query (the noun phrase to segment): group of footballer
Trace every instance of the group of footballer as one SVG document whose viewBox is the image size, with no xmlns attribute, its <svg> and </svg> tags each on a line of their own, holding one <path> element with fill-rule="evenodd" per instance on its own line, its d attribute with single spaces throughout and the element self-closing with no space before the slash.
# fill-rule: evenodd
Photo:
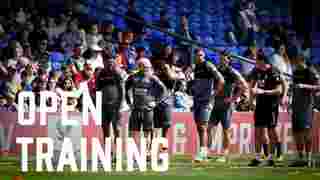
<svg viewBox="0 0 320 180">
<path fill-rule="evenodd" d="M 289 166 L 308 166 L 311 161 L 312 134 L 313 108 L 314 94 L 320 90 L 320 76 L 312 67 L 307 66 L 302 55 L 298 54 L 293 58 L 294 71 L 290 83 L 277 68 L 272 66 L 262 51 L 258 53 L 255 67 L 248 77 L 244 77 L 236 70 L 230 66 L 231 58 L 227 51 L 222 52 L 219 64 L 215 65 L 206 60 L 204 50 L 200 48 L 196 50 L 195 65 L 191 71 L 193 75 L 188 80 L 188 92 L 193 98 L 193 112 L 199 138 L 200 147 L 194 161 L 199 162 L 208 161 L 208 150 L 211 146 L 218 124 L 221 123 L 223 130 L 223 143 L 224 155 L 216 160 L 220 162 L 228 162 L 230 139 L 230 126 L 232 122 L 232 114 L 235 104 L 242 94 L 248 94 L 248 100 L 254 107 L 254 117 L 256 156 L 249 164 L 249 166 L 274 166 L 276 161 L 283 161 L 282 150 L 282 145 L 276 130 L 280 105 L 285 106 L 289 105 L 288 91 L 289 83 L 292 85 L 291 112 L 292 131 L 295 140 L 299 158 Z M 180 80 L 177 72 L 181 70 L 173 60 L 164 58 L 156 64 L 152 64 L 148 58 L 141 58 L 137 61 L 138 71 L 125 78 L 120 69 L 111 58 L 104 60 L 104 69 L 97 74 L 96 83 L 97 91 L 102 91 L 103 103 L 102 109 L 103 127 L 104 137 L 110 137 L 110 123 L 112 125 L 115 138 L 120 136 L 120 109 L 124 99 L 131 109 L 129 124 L 129 136 L 136 139 L 140 137 L 141 127 L 146 138 L 149 151 L 151 147 L 152 139 L 159 136 L 166 137 L 171 124 L 173 104 L 173 94 Z M 168 151 L 168 147 L 162 146 L 159 151 L 164 152 Z"/>
</svg>

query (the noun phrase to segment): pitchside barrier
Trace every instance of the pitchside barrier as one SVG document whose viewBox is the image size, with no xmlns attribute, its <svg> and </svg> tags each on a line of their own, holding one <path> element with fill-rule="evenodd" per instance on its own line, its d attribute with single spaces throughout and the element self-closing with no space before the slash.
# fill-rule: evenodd
<svg viewBox="0 0 320 180">
<path fill-rule="evenodd" d="M 15 155 L 19 156 L 21 152 L 21 145 L 16 143 L 16 137 L 31 137 L 35 138 L 42 137 L 48 137 L 54 139 L 54 146 L 55 150 L 59 150 L 63 137 L 67 137 L 71 138 L 75 151 L 79 151 L 80 147 L 80 137 L 86 137 L 88 142 L 88 154 L 91 154 L 91 144 L 90 142 L 92 138 L 100 138 L 101 145 L 103 144 L 102 131 L 100 126 L 96 126 L 95 121 L 90 120 L 88 126 L 81 125 L 82 115 L 81 113 L 73 113 L 69 115 L 70 119 L 79 121 L 79 125 L 69 126 L 62 126 L 60 113 L 51 113 L 47 114 L 47 118 L 48 122 L 46 126 L 40 126 L 39 120 L 35 125 L 29 126 L 22 126 L 18 124 L 18 113 L 2 112 L 0 114 L 0 146 L 2 154 Z M 198 146 L 197 139 L 197 133 L 192 113 L 173 113 L 173 123 L 168 135 L 170 154 L 195 154 Z M 248 154 L 253 152 L 254 148 L 254 140 L 253 117 L 252 112 L 236 112 L 233 116 L 233 122 L 231 128 L 231 153 L 238 154 Z M 278 130 L 280 134 L 280 138 L 284 144 L 284 152 L 289 154 L 294 152 L 294 143 L 291 131 L 290 115 L 284 112 L 280 113 Z M 320 152 L 320 113 L 316 112 L 315 114 L 313 130 L 313 152 Z M 122 125 L 123 151 L 126 151 L 126 144 L 125 140 L 128 135 L 128 121 L 129 113 L 123 113 L 121 124 Z M 221 127 L 219 126 L 217 135 L 214 141 L 214 147 L 210 148 L 210 153 L 215 154 L 220 154 L 222 151 Z M 29 155 L 35 155 L 36 144 L 30 144 L 28 147 L 28 151 Z M 37 121 L 40 117 L 39 113 L 35 115 Z"/>
</svg>

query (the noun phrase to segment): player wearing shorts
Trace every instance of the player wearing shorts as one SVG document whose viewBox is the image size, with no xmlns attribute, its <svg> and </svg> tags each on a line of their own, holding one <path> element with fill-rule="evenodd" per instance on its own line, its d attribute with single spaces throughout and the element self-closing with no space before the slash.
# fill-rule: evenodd
<svg viewBox="0 0 320 180">
<path fill-rule="evenodd" d="M 120 137 L 120 108 L 122 101 L 124 97 L 124 79 L 120 69 L 115 63 L 115 61 L 111 58 L 104 60 L 104 68 L 98 74 L 96 82 L 97 91 L 102 91 L 102 125 L 104 137 L 110 137 L 110 124 L 112 124 L 114 134 L 115 138 Z"/>
<path fill-rule="evenodd" d="M 224 156 L 216 160 L 219 162 L 226 162 L 228 158 L 230 141 L 230 130 L 232 113 L 234 104 L 247 89 L 248 91 L 248 86 L 245 80 L 239 72 L 230 66 L 230 58 L 226 51 L 221 54 L 220 59 L 220 63 L 217 67 L 219 71 L 223 76 L 225 80 L 224 89 L 223 94 L 217 94 L 215 98 L 215 104 L 212 111 L 209 123 L 208 134 L 208 148 L 210 148 L 212 144 L 213 139 L 216 133 L 216 129 L 219 123 L 221 123 L 223 130 L 223 142 Z"/>
<path fill-rule="evenodd" d="M 256 62 L 256 66 L 253 70 L 250 76 L 249 87 L 250 85 L 250 101 L 253 102 L 253 98 L 256 97 L 256 105 L 254 113 L 255 127 L 255 134 L 256 154 L 257 152 L 256 158 L 252 160 L 249 166 L 257 166 L 261 164 L 261 146 L 264 152 L 267 159 L 262 165 L 267 166 L 273 166 L 274 164 L 273 158 L 271 153 L 269 153 L 268 141 L 267 134 L 269 138 L 270 144 L 276 146 L 278 154 L 281 154 L 281 145 L 276 129 L 278 121 L 279 105 L 281 102 L 282 95 L 286 96 L 287 88 L 287 84 L 277 69 L 268 64 L 267 59 L 261 51 L 258 54 Z"/>
<path fill-rule="evenodd" d="M 150 152 L 151 144 L 151 140 L 150 140 L 153 129 L 154 109 L 156 106 L 156 97 L 154 91 L 160 92 L 160 98 L 162 98 L 166 95 L 167 91 L 165 86 L 159 79 L 159 78 L 153 75 L 152 66 L 149 60 L 145 58 L 140 58 L 138 62 L 139 71 L 129 77 L 127 81 L 125 86 L 126 92 L 126 99 L 128 104 L 131 108 L 131 113 L 129 121 L 129 126 L 130 136 L 135 138 L 135 139 L 139 137 L 141 128 L 143 127 L 144 135 L 147 139 L 148 149 Z M 132 96 L 133 100 L 130 100 Z"/>
<path fill-rule="evenodd" d="M 203 49 L 197 49 L 196 54 L 196 63 L 194 73 L 194 80 L 192 81 L 192 85 L 191 89 L 194 103 L 193 110 L 194 115 L 194 119 L 196 123 L 198 135 L 199 135 L 200 149 L 196 158 L 196 162 L 206 161 L 207 157 L 207 145 L 205 141 L 207 136 L 206 135 L 208 124 L 209 119 L 211 114 L 213 101 L 214 101 L 215 91 L 219 92 L 223 90 L 224 79 L 221 74 L 213 64 L 205 60 L 205 53 Z"/>
<path fill-rule="evenodd" d="M 289 165 L 290 166 L 295 167 L 306 166 L 311 163 L 312 157 L 311 151 L 312 145 L 312 134 L 313 108 L 313 100 L 315 92 L 320 90 L 320 77 L 316 70 L 312 68 L 307 66 L 302 55 L 299 55 L 294 58 L 294 63 L 296 67 L 295 71 L 293 73 L 293 84 L 294 82 L 292 105 L 292 130 L 293 134 L 296 144 L 296 148 L 298 152 L 298 160 Z M 304 150 L 306 154 L 306 159 L 304 159 Z"/>
<path fill-rule="evenodd" d="M 169 129 L 171 125 L 172 114 L 173 102 L 173 95 L 176 84 L 177 79 L 178 77 L 178 73 L 177 73 L 180 69 L 175 65 L 174 58 L 166 57 L 168 58 L 164 57 L 156 60 L 155 66 L 153 66 L 155 70 L 155 72 L 161 81 L 162 82 L 163 82 L 166 87 L 168 91 L 168 93 L 164 99 L 159 99 L 160 103 L 156 107 L 154 111 L 154 119 L 155 137 L 159 136 L 158 134 L 159 129 L 163 130 L 162 131 L 162 137 L 167 137 L 167 134 Z"/>
</svg>

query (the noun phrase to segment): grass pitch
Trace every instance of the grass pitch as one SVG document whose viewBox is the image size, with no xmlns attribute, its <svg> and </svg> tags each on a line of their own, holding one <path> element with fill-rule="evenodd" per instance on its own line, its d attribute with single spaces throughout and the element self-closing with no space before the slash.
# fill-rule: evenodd
<svg viewBox="0 0 320 180">
<path fill-rule="evenodd" d="M 251 158 L 248 156 L 236 157 L 232 158 L 228 164 L 215 162 L 214 158 L 206 163 L 192 163 L 191 157 L 187 156 L 175 156 L 171 158 L 169 171 L 161 173 L 152 171 L 150 170 L 146 172 L 110 172 L 112 173 L 103 172 L 91 173 L 93 172 L 83 173 L 75 173 L 68 170 L 62 173 L 44 173 L 46 172 L 39 173 L 31 170 L 27 173 L 20 173 L 20 162 L 15 158 L 0 158 L 0 180 L 12 180 L 14 176 L 22 176 L 24 180 L 105 180 L 106 178 L 110 179 L 141 180 L 164 180 L 182 178 L 185 180 L 211 179 L 218 180 L 286 180 L 299 180 L 320 179 L 320 168 L 288 168 L 286 163 L 279 163 L 274 167 L 261 167 L 253 168 L 246 166 Z"/>
</svg>

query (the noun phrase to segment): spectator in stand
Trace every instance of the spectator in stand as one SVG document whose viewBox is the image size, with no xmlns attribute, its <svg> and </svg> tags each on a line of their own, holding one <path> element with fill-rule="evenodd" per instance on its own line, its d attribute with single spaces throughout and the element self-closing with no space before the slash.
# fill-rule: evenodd
<svg viewBox="0 0 320 180">
<path fill-rule="evenodd" d="M 81 49 L 79 48 L 75 48 L 73 54 L 72 58 L 72 62 L 75 66 L 77 71 L 82 71 L 84 69 L 85 59 L 84 59 L 82 55 L 81 57 Z"/>
<path fill-rule="evenodd" d="M 193 63 L 193 52 L 194 48 L 187 42 L 183 41 L 179 41 L 178 44 L 178 50 L 181 62 L 177 62 L 180 63 L 178 64 L 185 68 L 190 67 Z M 182 15 L 180 19 L 180 29 L 178 30 L 178 34 L 189 40 L 193 40 L 196 39 L 190 30 L 189 27 L 188 19 L 186 15 Z"/>
<path fill-rule="evenodd" d="M 64 50 L 66 55 L 72 55 L 72 53 L 73 49 L 82 45 L 82 39 L 80 31 L 78 27 L 78 24 L 76 20 L 73 20 L 68 23 L 68 27 L 66 32 L 62 34 L 61 41 L 61 46 Z"/>
<path fill-rule="evenodd" d="M 157 25 L 159 27 L 160 27 L 164 30 L 169 30 L 171 27 L 170 22 L 169 22 L 167 17 L 166 15 L 166 11 L 164 10 L 163 9 L 160 13 L 160 20 L 154 24 Z"/>
<path fill-rule="evenodd" d="M 64 33 L 67 29 L 68 25 L 68 19 L 65 14 L 61 14 L 59 19 L 59 23 L 57 24 L 56 31 L 58 37 Z"/>
<path fill-rule="evenodd" d="M 26 29 L 21 30 L 23 31 L 18 32 L 17 36 L 17 40 L 23 45 L 21 46 L 25 46 L 26 44 L 30 44 L 29 41 L 29 34 L 30 34 L 28 30 Z"/>
<path fill-rule="evenodd" d="M 57 26 L 55 18 L 51 17 L 48 20 L 48 37 L 49 45 L 52 46 L 55 44 L 58 39 L 58 38 L 60 34 L 58 33 L 60 33 L 58 29 L 58 26 Z"/>
<path fill-rule="evenodd" d="M 13 99 L 8 99 L 9 98 L 13 97 L 11 96 L 16 96 L 19 91 L 21 90 L 21 86 L 19 82 L 16 81 L 16 71 L 17 71 L 15 67 L 13 66 L 11 66 L 7 68 L 8 70 L 7 79 L 4 84 L 4 85 L 5 86 L 0 89 L 2 90 L 4 95 L 7 97 L 7 101 L 11 100 Z"/>
<path fill-rule="evenodd" d="M 36 50 L 33 52 L 34 58 L 35 63 L 41 68 L 48 69 L 50 66 L 48 59 L 49 58 L 48 45 L 48 40 L 46 39 L 39 39 L 38 42 Z"/>
<path fill-rule="evenodd" d="M 74 82 L 72 78 L 67 78 L 65 79 L 64 80 L 62 86 L 62 91 L 71 92 L 75 92 L 76 90 L 76 86 L 75 88 Z M 78 100 L 77 98 L 69 97 L 67 100 L 67 105 L 72 106 L 71 111 L 77 111 Z"/>
<path fill-rule="evenodd" d="M 90 64 L 85 64 L 84 66 L 84 70 L 79 72 L 76 74 L 74 76 L 75 87 L 81 90 L 82 91 L 87 91 L 92 96 L 90 97 L 95 97 L 96 92 L 96 88 L 95 83 L 96 82 L 95 75 L 93 69 Z"/>
<path fill-rule="evenodd" d="M 256 60 L 257 56 L 258 50 L 256 46 L 256 43 L 253 41 L 249 46 L 247 50 L 245 52 L 243 56 L 250 59 L 255 60 Z M 248 77 L 252 70 L 255 66 L 256 65 L 247 62 L 241 61 L 242 65 L 241 63 L 241 72 L 243 76 L 244 74 L 244 77 Z"/>
<path fill-rule="evenodd" d="M 7 102 L 6 98 L 2 95 L 0 95 L 0 112 L 7 112 L 7 106 L 6 108 Z"/>
<path fill-rule="evenodd" d="M 21 73 L 21 85 L 22 91 L 32 91 L 32 86 L 33 76 L 31 67 L 25 70 Z M 31 69 L 31 74 L 30 72 Z"/>
<path fill-rule="evenodd" d="M 191 112 L 191 108 L 193 103 L 192 102 L 192 98 L 186 93 L 187 89 L 186 82 L 184 81 L 179 81 L 177 82 L 176 91 L 174 95 L 174 104 L 175 108 L 174 111 L 177 112 Z"/>
<path fill-rule="evenodd" d="M 255 39 L 255 35 L 259 30 L 259 23 L 258 23 L 255 11 L 256 11 L 255 1 L 253 0 L 244 1 L 240 0 L 236 5 L 233 10 L 234 17 L 233 18 L 233 22 L 235 26 L 238 30 L 237 35 L 241 42 L 247 42 L 252 40 Z"/>
<path fill-rule="evenodd" d="M 286 51 L 286 47 L 284 43 L 281 41 L 274 41 L 274 43 L 273 47 L 275 51 L 273 55 L 271 56 L 270 61 L 272 65 L 276 68 L 282 73 L 283 73 L 287 74 L 291 76 L 292 74 L 292 65 Z M 289 79 L 286 75 L 286 78 L 289 82 Z"/>
<path fill-rule="evenodd" d="M 127 26 L 129 30 L 130 31 L 132 32 L 137 36 L 141 35 L 143 32 L 144 24 L 143 26 L 144 21 L 145 21 L 143 17 L 142 17 L 136 12 L 134 4 L 135 2 L 135 0 L 129 0 L 128 5 L 128 10 L 125 15 L 129 17 L 130 18 L 135 19 L 143 23 L 137 23 L 137 22 L 130 19 L 126 19 Z"/>
<path fill-rule="evenodd" d="M 16 98 L 16 94 L 10 93 L 8 94 L 7 95 L 7 105 L 6 103 L 7 111 L 10 112 L 18 112 L 18 106 L 15 102 Z"/>
<path fill-rule="evenodd" d="M 89 48 L 90 47 L 95 44 L 97 44 L 104 39 L 103 38 L 103 37 L 100 33 L 99 35 L 98 29 L 98 25 L 96 24 L 92 24 L 94 25 L 91 25 L 87 34 L 86 35 L 86 44 Z"/>
<path fill-rule="evenodd" d="M 46 23 L 45 19 L 41 19 L 38 23 L 36 27 L 35 29 L 34 27 L 34 30 L 30 32 L 29 37 L 29 41 L 31 45 L 32 48 L 35 49 L 38 47 L 38 39 L 48 39 L 48 37 Z"/>
<path fill-rule="evenodd" d="M 86 63 L 90 64 L 94 72 L 96 69 L 97 68 L 102 68 L 104 67 L 102 54 L 101 54 L 103 49 L 99 46 L 97 44 L 93 44 L 84 54 L 84 58 L 86 59 Z"/>
<path fill-rule="evenodd" d="M 307 64 L 315 64 L 312 61 L 311 57 L 311 53 L 312 41 L 310 35 L 305 35 L 301 49 L 301 53 L 302 53 Z"/>
</svg>

